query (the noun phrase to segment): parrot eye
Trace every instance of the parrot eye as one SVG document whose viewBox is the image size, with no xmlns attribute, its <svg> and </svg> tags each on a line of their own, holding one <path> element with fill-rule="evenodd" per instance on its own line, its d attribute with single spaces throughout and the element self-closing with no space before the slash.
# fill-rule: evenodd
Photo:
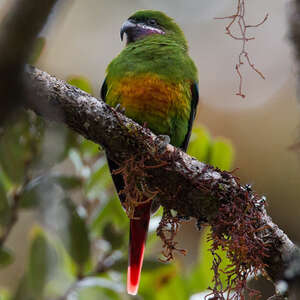
<svg viewBox="0 0 300 300">
<path fill-rule="evenodd" d="M 148 22 L 149 25 L 154 26 L 158 25 L 156 20 L 154 19 L 149 19 Z"/>
</svg>

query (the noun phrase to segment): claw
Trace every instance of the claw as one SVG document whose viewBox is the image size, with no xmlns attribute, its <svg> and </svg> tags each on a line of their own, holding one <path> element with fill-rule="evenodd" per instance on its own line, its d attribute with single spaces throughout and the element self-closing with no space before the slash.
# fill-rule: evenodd
<svg viewBox="0 0 300 300">
<path fill-rule="evenodd" d="M 161 153 L 163 153 L 165 150 L 168 144 L 170 144 L 170 137 L 167 135 L 158 135 L 156 139 L 159 141 L 159 147 L 158 151 Z"/>
</svg>

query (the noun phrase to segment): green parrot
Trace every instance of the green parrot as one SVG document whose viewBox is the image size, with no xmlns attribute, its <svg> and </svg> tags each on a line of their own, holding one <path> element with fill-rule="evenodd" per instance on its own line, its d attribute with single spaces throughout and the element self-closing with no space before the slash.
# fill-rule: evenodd
<svg viewBox="0 0 300 300">
<path fill-rule="evenodd" d="M 160 11 L 143 10 L 135 13 L 124 22 L 120 31 L 122 41 L 125 33 L 127 37 L 126 48 L 108 65 L 106 78 L 101 89 L 101 97 L 109 105 L 113 107 L 120 106 L 124 109 L 127 116 L 142 125 L 146 124 L 155 134 L 169 136 L 171 144 L 186 151 L 189 141 L 198 102 L 198 77 L 196 68 L 188 53 L 188 46 L 182 30 L 172 19 Z M 127 290 L 129 294 L 135 295 L 138 289 L 151 210 L 151 201 L 135 207 L 134 218 L 130 222 L 129 257 L 127 279 Z M 124 183 L 122 176 L 118 174 L 113 174 L 113 170 L 120 167 L 108 158 L 108 162 L 117 192 L 123 189 Z M 118 195 L 122 204 L 125 200 L 123 195 Z"/>
</svg>

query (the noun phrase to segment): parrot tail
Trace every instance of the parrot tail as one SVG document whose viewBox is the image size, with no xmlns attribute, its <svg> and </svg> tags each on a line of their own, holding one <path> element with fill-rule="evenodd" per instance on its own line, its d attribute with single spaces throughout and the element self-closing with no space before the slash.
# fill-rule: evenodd
<svg viewBox="0 0 300 300">
<path fill-rule="evenodd" d="M 138 290 L 141 272 L 143 262 L 145 246 L 147 235 L 149 223 L 151 207 L 151 200 L 147 203 L 139 206 L 135 208 L 134 216 L 137 219 L 130 219 L 130 229 L 129 252 L 128 268 L 127 279 L 127 292 L 132 295 L 136 295 Z"/>
</svg>

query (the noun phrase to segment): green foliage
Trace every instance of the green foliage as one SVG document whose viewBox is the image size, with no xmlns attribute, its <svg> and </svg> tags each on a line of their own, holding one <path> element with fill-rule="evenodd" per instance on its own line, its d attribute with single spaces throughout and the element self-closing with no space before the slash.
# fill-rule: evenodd
<svg viewBox="0 0 300 300">
<path fill-rule="evenodd" d="M 234 150 L 233 146 L 229 140 L 222 137 L 217 137 L 212 139 L 208 131 L 203 126 L 194 127 L 191 138 L 187 153 L 203 162 L 211 165 L 220 169 L 229 171 L 232 167 L 233 162 L 234 158 Z"/>
<path fill-rule="evenodd" d="M 234 155 L 234 151 L 232 145 L 229 140 L 228 140 L 224 138 L 220 137 L 218 138 L 217 138 L 213 141 L 210 156 L 209 163 L 215 167 L 217 167 L 222 170 L 229 170 L 232 166 L 233 159 Z"/>
<path fill-rule="evenodd" d="M 195 157 L 199 160 L 203 162 L 208 163 L 210 150 L 211 148 L 212 140 L 210 135 L 208 131 L 203 127 L 198 126 L 198 127 L 193 128 L 193 129 L 188 148 L 188 154 Z"/>
<path fill-rule="evenodd" d="M 9 249 L 5 247 L 1 247 L 3 248 L 0 248 L 0 269 L 5 267 L 9 265 L 14 262 L 14 257 L 12 251 Z"/>
<path fill-rule="evenodd" d="M 81 270 L 87 262 L 90 257 L 90 242 L 88 229 L 86 224 L 84 218 L 79 215 L 76 209 L 70 200 L 66 199 L 64 201 L 69 204 L 67 212 L 68 224 L 67 226 L 69 238 L 69 243 L 67 243 L 67 249 L 71 257 L 78 266 L 80 272 Z"/>
<path fill-rule="evenodd" d="M 24 113 L 24 112 L 15 116 L 19 120 L 12 120 L 11 123 L 5 126 L 1 135 L 0 148 L 0 161 L 1 169 L 4 174 L 1 177 L 7 176 L 12 183 L 21 184 L 25 179 L 26 170 L 30 164 L 40 158 L 39 156 L 41 148 L 40 140 L 44 133 L 43 127 L 43 123 L 41 120 L 31 113 Z"/>
<path fill-rule="evenodd" d="M 229 171 L 232 167 L 234 156 L 234 150 L 230 141 L 222 137 L 219 137 L 212 139 L 206 129 L 202 127 L 198 127 L 193 132 L 190 145 L 188 152 L 190 155 L 194 156 L 199 160 L 219 168 L 220 169 Z M 197 263 L 187 278 L 186 283 L 189 287 L 190 294 L 206 290 L 211 284 L 214 273 L 212 269 L 213 261 L 213 256 L 209 250 L 211 247 L 212 243 L 207 240 L 210 229 L 208 226 L 202 233 L 202 237 L 200 243 L 200 249 Z M 226 257 L 226 253 L 220 249 L 216 252 L 222 260 L 220 267 L 222 270 L 231 263 Z M 225 274 L 221 274 L 220 280 L 225 287 L 227 283 Z"/>
<path fill-rule="evenodd" d="M 91 84 L 89 80 L 82 76 L 70 76 L 67 80 L 67 82 L 71 85 L 75 86 L 86 92 L 90 94 L 93 92 Z"/>
<path fill-rule="evenodd" d="M 11 212 L 10 211 L 10 207 L 7 195 L 7 191 L 4 186 L 4 180 L 3 180 L 1 181 L 0 182 L 0 228 L 8 223 L 8 220 L 9 222 Z"/>
<path fill-rule="evenodd" d="M 0 299 L 3 300 L 10 300 L 12 299 L 11 296 L 10 292 L 8 290 L 4 289 L 0 289 Z"/>
<path fill-rule="evenodd" d="M 31 292 L 36 299 L 41 299 L 43 296 L 44 290 L 47 283 L 55 268 L 57 261 L 57 254 L 55 249 L 46 237 L 42 229 L 38 227 L 35 227 L 32 233 L 32 240 L 30 252 L 28 269 L 27 273 L 28 285 Z"/>
</svg>

